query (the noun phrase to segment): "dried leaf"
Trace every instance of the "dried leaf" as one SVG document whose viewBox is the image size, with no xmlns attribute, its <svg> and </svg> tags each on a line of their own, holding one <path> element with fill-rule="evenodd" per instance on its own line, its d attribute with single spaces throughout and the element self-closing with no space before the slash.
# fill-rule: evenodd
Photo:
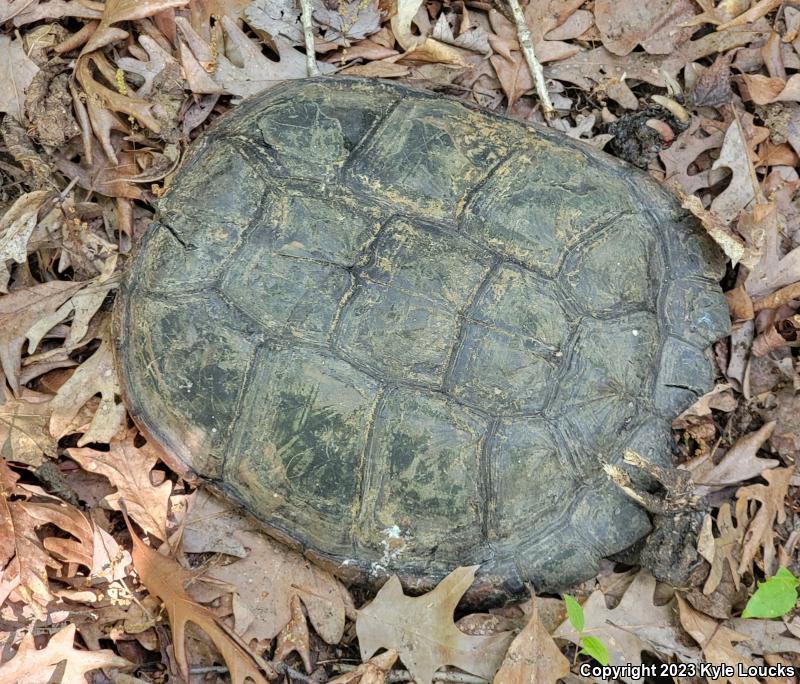
<svg viewBox="0 0 800 684">
<path fill-rule="evenodd" d="M 273 37 L 273 44 L 280 57 L 280 61 L 275 62 L 267 58 L 256 44 L 227 16 L 223 16 L 221 21 L 228 43 L 241 60 L 241 64 L 237 64 L 224 55 L 217 55 L 215 60 L 210 46 L 202 40 L 185 18 L 177 17 L 176 23 L 195 58 L 200 64 L 208 64 L 216 66 L 210 75 L 214 82 L 226 92 L 239 98 L 249 97 L 270 88 L 287 79 L 307 77 L 305 56 L 293 47 L 290 41 L 281 36 Z M 324 62 L 319 64 L 321 71 L 327 72 L 333 71 L 333 67 Z"/>
<path fill-rule="evenodd" d="M 211 567 L 207 572 L 208 578 L 228 584 L 247 606 L 250 614 L 250 621 L 246 624 L 237 624 L 236 628 L 248 642 L 253 639 L 271 640 L 290 622 L 292 596 L 299 596 L 307 610 L 310 621 L 319 636 L 328 643 L 335 644 L 341 640 L 344 632 L 346 614 L 353 611 L 349 595 L 339 581 L 298 554 L 276 543 L 262 533 L 252 531 L 252 523 L 219 499 L 201 491 L 188 511 L 184 537 L 184 549 L 195 553 L 208 551 L 222 553 L 238 552 L 232 545 L 248 549 L 246 557 L 231 564 Z M 223 542 L 219 535 L 226 525 L 229 540 Z M 220 596 L 218 591 L 213 594 L 205 594 L 204 601 Z"/>
<path fill-rule="evenodd" d="M 61 563 L 52 557 L 51 550 L 61 551 L 64 558 L 88 565 L 91 554 L 91 527 L 78 510 L 51 497 L 55 503 L 29 501 L 31 492 L 18 484 L 19 476 L 10 469 L 4 461 L 0 461 L 0 602 L 2 604 L 13 590 L 29 605 L 38 619 L 45 619 L 46 607 L 53 597 L 49 587 L 48 569 L 61 570 Z M 79 541 L 62 540 L 58 543 L 41 542 L 37 534 L 37 529 L 50 523 L 75 536 Z"/>
<path fill-rule="evenodd" d="M 729 186 L 711 202 L 711 211 L 725 223 L 730 223 L 738 216 L 740 211 L 744 209 L 756 199 L 756 192 L 760 193 L 750 158 L 750 150 L 739 120 L 736 116 L 728 127 L 719 157 L 713 164 L 712 169 L 723 167 L 729 168 L 732 174 Z"/>
<path fill-rule="evenodd" d="M 450 64 L 462 65 L 466 64 L 461 54 L 457 49 L 429 37 L 425 31 L 420 35 L 416 35 L 411 31 L 411 26 L 422 6 L 422 0 L 394 0 L 390 23 L 392 31 L 398 43 L 407 53 L 413 52 L 416 58 L 426 61 L 440 62 Z"/>
<path fill-rule="evenodd" d="M 730 504 L 726 502 L 719 509 L 716 520 L 719 537 L 711 537 L 708 549 L 702 550 L 698 544 L 698 549 L 711 566 L 710 572 L 703 589 L 704 595 L 710 595 L 716 590 L 723 578 L 726 567 L 730 571 L 736 590 L 740 588 L 740 574 L 738 569 L 741 556 L 742 543 L 744 538 L 746 520 L 737 520 L 737 525 L 733 523 Z M 710 528 L 710 516 L 706 517 Z"/>
<path fill-rule="evenodd" d="M 46 684 L 57 680 L 61 684 L 86 684 L 86 675 L 91 671 L 103 668 L 126 668 L 132 664 L 107 649 L 94 651 L 79 650 L 74 647 L 76 625 L 69 625 L 52 635 L 44 648 L 37 650 L 32 632 L 28 632 L 21 641 L 14 656 L 8 661 L 0 665 L 0 682 L 20 684 Z"/>
<path fill-rule="evenodd" d="M 700 74 L 695 83 L 691 94 L 692 102 L 695 107 L 710 106 L 717 107 L 729 103 L 734 95 L 731 86 L 730 65 L 736 53 L 736 49 L 731 51 L 718 55 L 713 64 Z"/>
<path fill-rule="evenodd" d="M 668 54 L 690 38 L 693 32 L 692 28 L 679 28 L 680 23 L 694 16 L 695 12 L 693 3 L 686 0 L 656 0 L 649 2 L 621 2 L 613 0 L 596 0 L 594 8 L 595 20 L 605 47 L 616 55 L 628 55 L 640 42 L 647 52 L 657 54 Z"/>
<path fill-rule="evenodd" d="M 726 221 L 714 212 L 705 209 L 700 198 L 695 195 L 686 195 L 679 191 L 677 193 L 681 201 L 682 206 L 700 220 L 702 226 L 730 260 L 733 265 L 740 263 L 751 264 L 758 259 L 741 239 L 732 233 Z"/>
<path fill-rule="evenodd" d="M 508 632 L 487 636 L 472 636 L 461 632 L 453 622 L 454 611 L 460 599 L 472 583 L 478 566 L 454 569 L 432 592 L 416 597 L 405 596 L 398 577 L 393 576 L 382 587 L 372 602 L 359 610 L 356 625 L 362 660 L 366 660 L 380 648 L 397 649 L 403 663 L 421 684 L 431 684 L 435 672 L 446 665 L 452 665 L 472 674 L 491 679 L 499 667 L 511 636 Z"/>
<path fill-rule="evenodd" d="M 233 684 L 245 684 L 248 677 L 255 684 L 269 684 L 259 670 L 260 660 L 221 623 L 211 611 L 191 600 L 184 588 L 187 583 L 193 580 L 193 576 L 173 559 L 163 556 L 145 544 L 129 527 L 133 543 L 133 564 L 143 584 L 151 595 L 161 600 L 168 614 L 172 631 L 175 659 L 185 681 L 189 681 L 189 667 L 186 650 L 186 626 L 189 621 L 204 631 L 213 642 L 225 660 Z M 272 672 L 267 672 L 271 677 L 276 675 Z"/>
<path fill-rule="evenodd" d="M 398 657 L 397 651 L 391 649 L 375 656 L 368 661 L 358 666 L 355 670 L 341 675 L 330 681 L 329 684 L 384 684 L 386 676 L 392 668 Z"/>
<path fill-rule="evenodd" d="M 0 219 L 0 263 L 10 260 L 21 264 L 27 260 L 28 250 L 28 242 L 37 223 L 38 211 L 50 193 L 43 190 L 39 190 L 20 195 Z M 0 73 L 0 83 L 3 77 Z"/>
<path fill-rule="evenodd" d="M 778 460 L 757 457 L 757 452 L 770 437 L 775 426 L 775 421 L 766 424 L 756 431 L 740 437 L 736 442 L 726 453 L 719 463 L 706 472 L 693 471 L 693 481 L 698 485 L 704 485 L 712 489 L 718 489 L 756 477 L 765 470 L 780 465 Z"/>
<path fill-rule="evenodd" d="M 681 596 L 677 596 L 678 605 L 681 624 L 702 649 L 705 662 L 716 666 L 725 665 L 734 666 L 736 672 L 740 663 L 744 667 L 753 666 L 753 662 L 740 655 L 735 646 L 736 642 L 746 641 L 748 637 L 719 624 L 716 620 L 696 610 Z M 720 681 L 732 682 L 730 684 L 748 684 L 750 678 L 743 678 L 735 674 L 731 678 L 723 677 Z"/>
<path fill-rule="evenodd" d="M 128 37 L 128 32 L 113 26 L 114 24 L 124 21 L 132 21 L 146 18 L 170 8 L 181 7 L 187 4 L 190 0 L 106 0 L 100 23 L 82 51 L 82 55 L 95 51 L 111 43 Z"/>
<path fill-rule="evenodd" d="M 582 605 L 586 624 L 580 635 L 566 619 L 552 635 L 556 638 L 563 638 L 579 646 L 582 633 L 595 636 L 608 647 L 610 665 L 641 664 L 641 651 L 650 650 L 668 658 L 677 655 L 690 660 L 696 657 L 696 652 L 681 643 L 678 631 L 673 623 L 673 610 L 671 604 L 656 606 L 653 599 L 657 581 L 645 570 L 639 572 L 617 606 L 611 610 L 606 607 L 605 598 L 602 591 L 596 589 Z"/>
<path fill-rule="evenodd" d="M 94 354 L 76 369 L 73 374 L 61 387 L 51 402 L 52 416 L 50 422 L 50 431 L 54 437 L 59 438 L 76 428 L 73 423 L 81 408 L 95 395 L 100 394 L 101 400 L 88 429 L 78 441 L 78 447 L 93 442 L 108 443 L 124 424 L 126 412 L 120 398 L 121 392 L 113 361 L 112 347 L 108 325 L 102 334 L 100 346 Z"/>
<path fill-rule="evenodd" d="M 14 291 L 0 299 L 0 364 L 8 382 L 15 394 L 19 394 L 19 375 L 21 367 L 21 355 L 26 334 L 38 319 L 51 314 L 66 301 L 81 290 L 87 284 L 83 282 L 54 281 Z"/>
<path fill-rule="evenodd" d="M 539 616 L 538 600 L 534 596 L 531 601 L 531 611 L 528 623 L 510 645 L 500 669 L 494 677 L 493 684 L 527 684 L 532 681 L 541 684 L 553 684 L 570 673 L 570 662 L 561 652 L 544 626 Z"/>
<path fill-rule="evenodd" d="M 304 42 L 302 26 L 300 22 L 300 6 L 292 0 L 253 0 L 245 10 L 245 16 L 249 25 L 254 29 L 266 32 L 274 42 L 280 35 L 290 41 L 294 45 L 302 45 Z"/>
<path fill-rule="evenodd" d="M 312 669 L 309 640 L 310 636 L 307 623 L 299 598 L 295 593 L 291 600 L 291 619 L 278 635 L 273 658 L 278 661 L 284 661 L 292 652 L 296 652 L 303 662 L 306 672 L 311 673 Z"/>
<path fill-rule="evenodd" d="M 737 492 L 736 516 L 737 520 L 744 518 L 749 505 L 756 503 L 761 504 L 747 528 L 742 556 L 738 571 L 741 576 L 750 569 L 759 548 L 763 548 L 763 561 L 766 574 L 773 574 L 775 570 L 774 524 L 784 522 L 786 517 L 784 502 L 794 470 L 794 467 L 766 470 L 761 475 L 769 484 L 756 484 L 740 488 Z"/>
<path fill-rule="evenodd" d="M 43 456 L 55 457 L 57 444 L 51 436 L 47 427 L 51 410 L 49 403 L 52 397 L 23 388 L 19 398 L 14 398 L 4 386 L 0 393 L 6 397 L 0 407 L 0 456 L 3 460 L 23 463 L 33 466 L 40 466 L 44 460 Z"/>
<path fill-rule="evenodd" d="M 743 30 L 709 34 L 687 42 L 669 55 L 663 56 L 634 52 L 622 57 L 613 54 L 603 47 L 582 51 L 568 58 L 545 67 L 545 76 L 573 83 L 588 91 L 599 87 L 610 97 L 628 109 L 637 109 L 639 104 L 637 98 L 624 82 L 628 79 L 643 81 L 662 88 L 667 87 L 667 78 L 674 78 L 685 65 L 712 54 L 726 52 L 732 48 L 749 44 L 761 36 L 761 32 L 756 30 Z"/>
<path fill-rule="evenodd" d="M 129 515 L 148 533 L 162 540 L 167 540 L 166 523 L 169 506 L 169 498 L 172 491 L 172 483 L 167 480 L 157 485 L 153 484 L 151 473 L 158 460 L 160 451 L 149 442 L 140 447 L 135 446 L 134 441 L 137 433 L 133 429 L 120 439 L 112 439 L 109 444 L 109 451 L 99 451 L 89 448 L 70 448 L 66 452 L 86 470 L 106 477 L 116 487 L 117 492 L 105 498 L 102 502 L 114 510 L 121 510 L 120 500 L 124 500 Z"/>
<path fill-rule="evenodd" d="M 25 92 L 31 83 L 39 68 L 26 54 L 20 38 L 13 39 L 7 35 L 0 35 L 0 112 L 4 112 L 11 116 L 21 118 L 25 100 Z"/>
</svg>

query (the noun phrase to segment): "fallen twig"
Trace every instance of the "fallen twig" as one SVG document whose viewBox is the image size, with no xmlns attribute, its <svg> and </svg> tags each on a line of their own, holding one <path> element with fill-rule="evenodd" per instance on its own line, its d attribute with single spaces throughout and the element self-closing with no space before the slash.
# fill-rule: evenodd
<svg viewBox="0 0 800 684">
<path fill-rule="evenodd" d="M 530 31 L 525 17 L 518 0 L 508 0 L 517 32 L 518 40 L 532 77 L 535 89 L 541 103 L 545 120 L 550 123 L 554 117 L 555 113 L 546 85 L 542 67 L 535 54 Z"/>
<path fill-rule="evenodd" d="M 320 75 L 320 71 L 316 61 L 312 22 L 312 11 L 311 0 L 299 0 L 306 53 L 306 60 L 308 76 L 311 77 Z"/>
</svg>

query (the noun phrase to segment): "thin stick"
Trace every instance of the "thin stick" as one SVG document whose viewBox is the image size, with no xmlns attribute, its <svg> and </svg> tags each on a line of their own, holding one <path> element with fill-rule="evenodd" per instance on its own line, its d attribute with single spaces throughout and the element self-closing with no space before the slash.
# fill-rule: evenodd
<svg viewBox="0 0 800 684">
<path fill-rule="evenodd" d="M 311 0 L 299 0 L 306 52 L 306 60 L 308 77 L 320 76 L 320 71 L 316 61 L 312 22 L 312 11 Z"/>
<path fill-rule="evenodd" d="M 529 28 L 525 17 L 518 0 L 508 0 L 516 27 L 518 40 L 532 77 L 536 92 L 541 103 L 545 119 L 549 124 L 554 117 L 555 112 L 547 90 L 542 67 L 536 57 Z"/>
</svg>

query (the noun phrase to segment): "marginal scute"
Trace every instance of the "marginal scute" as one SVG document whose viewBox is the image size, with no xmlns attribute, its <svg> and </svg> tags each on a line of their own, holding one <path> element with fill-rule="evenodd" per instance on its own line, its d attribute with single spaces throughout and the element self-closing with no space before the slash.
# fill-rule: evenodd
<svg viewBox="0 0 800 684">
<path fill-rule="evenodd" d="M 565 430 L 581 459 L 581 468 L 598 469 L 597 453 L 606 453 L 613 446 L 621 432 L 626 432 L 633 424 L 636 416 L 647 404 L 652 382 L 652 363 L 659 347 L 659 331 L 655 316 L 645 311 L 607 320 L 586 320 L 581 325 L 569 358 L 567 372 L 560 380 L 555 399 L 547 408 L 552 419 L 566 425 Z"/>
<path fill-rule="evenodd" d="M 221 145 L 207 147 L 205 155 L 192 157 L 188 165 L 179 172 L 171 188 L 159 203 L 161 221 L 169 226 L 181 242 L 188 248 L 208 253 L 210 257 L 221 260 L 232 252 L 242 234 L 258 216 L 260 205 L 269 185 L 269 179 L 260 165 L 237 144 L 230 140 Z"/>
<path fill-rule="evenodd" d="M 703 351 L 683 340 L 673 337 L 668 337 L 663 346 L 655 391 L 655 405 L 658 410 L 669 413 L 679 412 L 687 408 L 713 384 L 713 372 L 710 364 Z"/>
<path fill-rule="evenodd" d="M 226 463 L 226 480 L 239 499 L 262 514 L 267 511 L 280 528 L 306 530 L 316 543 L 339 551 L 348 547 L 347 537 L 357 511 L 359 477 L 353 476 L 360 468 L 377 384 L 344 362 L 329 355 L 305 349 L 287 349 L 268 345 L 260 350 L 246 392 Z"/>
<path fill-rule="evenodd" d="M 555 133 L 398 85 L 361 79 L 324 78 L 290 81 L 242 104 L 194 144 L 137 252 L 115 307 L 121 384 L 132 414 L 142 429 L 210 484 L 240 502 L 276 536 L 339 568 L 343 576 L 378 582 L 393 572 L 420 591 L 459 565 L 482 564 L 474 599 L 498 599 L 525 591 L 523 581 L 552 592 L 593 575 L 599 557 L 635 543 L 647 530 L 647 516 L 612 486 L 602 468 L 632 448 L 653 463 L 670 466 L 670 419 L 712 385 L 712 366 L 701 349 L 728 326 L 725 301 L 714 281 L 725 264 L 707 237 L 667 193 L 643 174 Z"/>
<path fill-rule="evenodd" d="M 564 282 L 578 306 L 594 315 L 614 315 L 624 311 L 653 307 L 659 285 L 663 277 L 663 264 L 660 242 L 649 225 L 644 224 L 638 216 L 624 215 L 615 220 L 607 229 L 587 239 L 572 251 L 567 259 L 562 274 Z"/>
<path fill-rule="evenodd" d="M 235 416 L 238 401 L 255 348 L 247 322 L 240 320 L 214 295 L 164 301 L 139 294 L 129 300 L 129 338 L 124 350 L 126 366 L 130 371 L 129 384 L 136 389 L 134 415 L 140 414 L 152 425 L 155 436 L 171 435 L 167 447 L 181 446 L 179 456 L 190 455 L 192 460 L 188 465 L 195 471 L 211 477 L 220 477 L 228 430 Z"/>
<path fill-rule="evenodd" d="M 577 486 L 576 473 L 572 472 L 569 464 L 562 462 L 558 445 L 541 418 L 502 418 L 491 441 L 491 452 L 493 456 L 493 476 L 496 480 L 496 497 L 489 502 L 495 510 L 492 516 L 495 522 L 490 528 L 490 540 L 504 539 L 514 535 L 521 521 L 542 521 L 548 518 L 570 499 L 570 494 Z"/>
<path fill-rule="evenodd" d="M 727 334 L 730 328 L 730 320 L 724 295 L 718 288 L 710 287 L 708 281 L 695 278 L 685 278 L 670 282 L 665 292 L 663 309 L 668 325 L 669 332 L 697 346 L 705 346 Z"/>
<path fill-rule="evenodd" d="M 274 172 L 276 176 L 300 177 L 317 182 L 334 180 L 353 150 L 371 128 L 386 115 L 396 98 L 390 89 L 375 89 L 366 100 L 357 90 L 331 88 L 318 82 L 308 86 L 302 97 L 288 96 L 275 98 L 256 115 L 259 142 L 270 151 L 278 165 Z"/>
<path fill-rule="evenodd" d="M 651 530 L 648 515 L 618 488 L 606 478 L 595 482 L 586 487 L 571 508 L 570 528 L 575 530 L 587 540 L 587 546 L 593 549 L 598 559 L 615 554 L 630 546 L 630 536 L 643 537 Z M 607 520 L 625 520 L 625 525 L 608 525 Z"/>
</svg>

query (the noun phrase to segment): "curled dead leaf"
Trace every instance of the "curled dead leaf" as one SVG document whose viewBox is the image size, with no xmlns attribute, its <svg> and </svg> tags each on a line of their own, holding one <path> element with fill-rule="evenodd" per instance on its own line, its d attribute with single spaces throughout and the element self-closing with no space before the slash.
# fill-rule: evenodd
<svg viewBox="0 0 800 684">
<path fill-rule="evenodd" d="M 132 529 L 126 515 L 126 519 L 133 543 L 133 564 L 143 584 L 151 595 L 161 600 L 168 615 L 172 633 L 175 658 L 182 675 L 186 681 L 190 681 L 186 647 L 186 627 L 189 621 L 204 631 L 216 646 L 226 663 L 233 684 L 245 684 L 248 678 L 255 684 L 269 684 L 259 668 L 263 668 L 271 678 L 277 676 L 263 660 L 251 652 L 244 643 L 220 621 L 211 611 L 192 600 L 185 591 L 185 584 L 194 579 L 192 575 L 174 560 L 160 554 L 145 544 Z"/>
</svg>

